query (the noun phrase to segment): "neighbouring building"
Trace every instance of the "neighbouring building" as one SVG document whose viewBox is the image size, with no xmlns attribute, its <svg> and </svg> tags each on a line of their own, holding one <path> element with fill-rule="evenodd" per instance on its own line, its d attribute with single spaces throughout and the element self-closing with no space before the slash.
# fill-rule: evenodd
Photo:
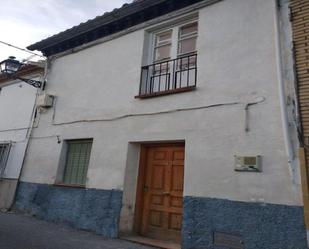
<svg viewBox="0 0 309 249">
<path fill-rule="evenodd" d="M 309 138 L 309 69 L 309 53 L 308 55 L 309 47 L 309 1 L 297 0 L 292 0 L 290 5 L 291 11 L 291 17 L 293 32 L 293 46 L 295 53 L 296 84 L 298 92 L 299 111 L 301 117 L 300 136 L 301 144 L 300 157 L 302 173 L 303 200 L 306 225 L 308 234 L 309 226 L 309 177 Z"/>
<path fill-rule="evenodd" d="M 0 74 L 0 141 L 0 209 L 8 209 L 12 206 L 19 178 L 31 131 L 33 127 L 36 110 L 36 106 L 35 104 L 38 91 L 37 89 L 17 79 L 10 79 L 5 76 Z M 18 75 L 20 77 L 25 77 L 37 79 L 43 77 L 44 68 L 38 63 L 34 64 L 26 64 L 20 71 Z"/>
<path fill-rule="evenodd" d="M 48 220 L 66 222 L 76 227 L 94 231 L 107 237 L 129 236 L 134 240 L 138 236 L 182 244 L 183 249 L 255 248 L 264 249 L 307 249 L 300 179 L 298 152 L 298 104 L 296 96 L 292 45 L 293 41 L 288 0 L 144 0 L 136 1 L 32 45 L 27 48 L 41 51 L 47 58 L 45 93 L 54 96 L 53 108 L 41 108 L 36 118 L 37 126 L 32 132 L 33 138 L 29 142 L 18 189 L 15 207 Z"/>
</svg>

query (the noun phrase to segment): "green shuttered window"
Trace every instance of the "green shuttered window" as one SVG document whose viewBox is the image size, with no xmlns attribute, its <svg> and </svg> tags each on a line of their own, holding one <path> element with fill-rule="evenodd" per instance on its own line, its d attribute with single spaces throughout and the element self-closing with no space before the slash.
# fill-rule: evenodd
<svg viewBox="0 0 309 249">
<path fill-rule="evenodd" d="M 0 181 L 4 173 L 7 163 L 10 151 L 11 145 L 10 143 L 0 143 Z"/>
<path fill-rule="evenodd" d="M 71 140 L 67 141 L 67 150 L 67 155 L 63 181 L 65 184 L 76 185 L 85 185 L 88 167 L 90 156 L 92 144 L 92 140 Z"/>
</svg>

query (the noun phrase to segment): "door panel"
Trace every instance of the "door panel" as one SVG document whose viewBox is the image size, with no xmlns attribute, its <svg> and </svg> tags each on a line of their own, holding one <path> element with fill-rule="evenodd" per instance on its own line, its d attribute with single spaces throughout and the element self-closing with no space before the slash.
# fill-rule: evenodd
<svg viewBox="0 0 309 249">
<path fill-rule="evenodd" d="M 183 192 L 184 170 L 184 146 L 180 145 L 176 145 L 172 146 L 148 147 L 146 154 L 146 175 L 143 188 L 143 205 L 141 234 L 148 237 L 164 240 L 169 240 L 177 242 L 180 242 L 181 235 L 183 204 Z"/>
</svg>

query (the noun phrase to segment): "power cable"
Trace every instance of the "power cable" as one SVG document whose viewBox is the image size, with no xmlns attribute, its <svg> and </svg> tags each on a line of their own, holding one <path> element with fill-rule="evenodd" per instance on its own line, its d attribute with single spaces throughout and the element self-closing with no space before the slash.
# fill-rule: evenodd
<svg viewBox="0 0 309 249">
<path fill-rule="evenodd" d="M 208 105 L 204 106 L 190 107 L 167 110 L 164 110 L 155 112 L 143 113 L 138 113 L 126 114 L 109 118 L 89 119 L 79 120 L 64 122 L 60 122 L 58 123 L 53 121 L 53 125 L 57 126 L 62 125 L 66 125 L 78 123 L 100 122 L 103 122 L 114 121 L 131 117 L 150 116 L 179 112 L 194 110 L 198 110 L 216 107 L 225 106 L 230 106 L 234 105 L 243 104 L 240 102 L 229 102 L 225 103 L 221 103 Z M 53 120 L 55 117 L 55 115 L 53 115 Z"/>
<path fill-rule="evenodd" d="M 0 40 L 0 44 L 1 43 L 10 47 L 12 47 L 19 50 L 29 53 L 33 55 L 41 57 L 45 59 L 46 57 L 33 52 L 23 48 L 21 48 L 17 46 L 4 42 Z"/>
</svg>

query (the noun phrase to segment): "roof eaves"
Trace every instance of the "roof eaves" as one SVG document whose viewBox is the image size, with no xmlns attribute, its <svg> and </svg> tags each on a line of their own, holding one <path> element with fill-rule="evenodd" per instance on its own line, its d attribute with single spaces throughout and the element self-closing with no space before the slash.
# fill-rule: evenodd
<svg viewBox="0 0 309 249">
<path fill-rule="evenodd" d="M 32 50 L 39 50 L 41 51 L 48 47 L 50 47 L 62 42 L 66 41 L 67 39 L 71 39 L 79 36 L 97 28 L 110 23 L 126 17 L 139 12 L 145 9 L 169 0 L 143 0 L 141 1 L 137 1 L 130 4 L 125 4 L 120 8 L 112 10 L 114 11 L 104 13 L 102 16 L 98 16 L 95 18 L 87 21 L 50 37 L 42 40 L 27 47 L 27 49 Z"/>
</svg>

